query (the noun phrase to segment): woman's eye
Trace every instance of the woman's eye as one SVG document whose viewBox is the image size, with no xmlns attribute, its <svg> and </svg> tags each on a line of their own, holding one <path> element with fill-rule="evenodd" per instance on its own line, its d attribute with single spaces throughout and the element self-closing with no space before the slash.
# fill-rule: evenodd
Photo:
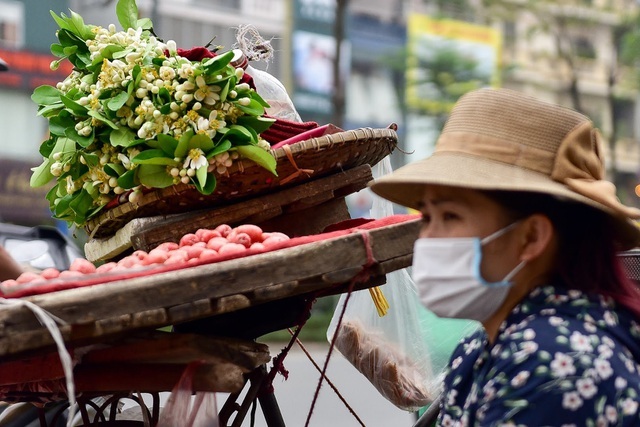
<svg viewBox="0 0 640 427">
<path fill-rule="evenodd" d="M 428 224 L 430 222 L 431 218 L 431 216 L 423 213 L 421 218 L 421 222 L 425 224 Z"/>
<path fill-rule="evenodd" d="M 443 220 L 447 221 L 448 220 L 454 220 L 460 218 L 456 214 L 449 212 L 443 214 Z"/>
</svg>

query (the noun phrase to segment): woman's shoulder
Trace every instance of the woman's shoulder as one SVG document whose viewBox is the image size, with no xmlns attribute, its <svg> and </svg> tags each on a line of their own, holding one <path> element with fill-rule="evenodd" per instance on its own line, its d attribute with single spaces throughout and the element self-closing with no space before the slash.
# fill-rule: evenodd
<svg viewBox="0 0 640 427">
<path fill-rule="evenodd" d="M 613 392 L 616 388 L 616 378 L 624 379 L 628 386 L 640 392 L 640 347 L 626 321 L 621 322 L 624 312 L 619 313 L 611 307 L 604 307 L 599 304 L 589 304 L 587 299 L 574 295 L 574 299 L 567 299 L 561 304 L 523 305 L 518 312 L 504 323 L 490 352 L 491 368 L 488 377 L 503 375 L 507 378 L 526 377 L 537 384 L 539 390 L 544 391 L 544 383 L 560 385 L 566 388 L 572 383 L 574 388 L 579 384 L 597 384 L 603 389 L 608 388 Z"/>
</svg>

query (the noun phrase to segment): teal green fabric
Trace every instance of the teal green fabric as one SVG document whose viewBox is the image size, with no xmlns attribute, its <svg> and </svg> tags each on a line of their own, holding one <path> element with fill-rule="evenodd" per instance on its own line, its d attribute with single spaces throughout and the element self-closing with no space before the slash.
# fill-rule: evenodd
<svg viewBox="0 0 640 427">
<path fill-rule="evenodd" d="M 431 366 L 435 375 L 443 373 L 449 361 L 451 355 L 459 342 L 464 338 L 481 327 L 479 323 L 471 320 L 459 319 L 440 318 L 420 304 L 418 310 L 420 324 L 420 328 L 424 334 L 424 338 L 430 353 Z M 418 410 L 418 416 L 422 415 L 428 407 L 427 406 Z"/>
</svg>

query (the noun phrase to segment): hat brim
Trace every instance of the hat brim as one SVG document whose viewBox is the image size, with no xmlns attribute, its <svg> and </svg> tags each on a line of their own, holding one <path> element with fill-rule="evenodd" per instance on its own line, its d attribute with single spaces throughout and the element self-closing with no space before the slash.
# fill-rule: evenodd
<svg viewBox="0 0 640 427">
<path fill-rule="evenodd" d="M 636 247 L 640 241 L 640 228 L 630 219 L 622 216 L 606 206 L 573 191 L 564 185 L 552 180 L 546 175 L 504 163 L 461 153 L 438 152 L 430 157 L 404 166 L 390 174 L 379 178 L 369 184 L 372 191 L 376 194 L 395 203 L 414 209 L 418 209 L 422 201 L 426 185 L 441 185 L 482 190 L 495 190 L 542 193 L 591 206 L 604 212 L 612 219 L 619 243 L 625 249 Z"/>
</svg>

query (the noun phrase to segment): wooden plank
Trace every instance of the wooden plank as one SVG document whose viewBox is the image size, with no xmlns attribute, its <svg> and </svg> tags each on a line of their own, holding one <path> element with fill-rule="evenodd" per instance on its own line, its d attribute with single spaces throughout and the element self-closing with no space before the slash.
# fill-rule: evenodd
<svg viewBox="0 0 640 427">
<path fill-rule="evenodd" d="M 238 224 L 242 222 L 258 224 L 281 215 L 286 211 L 290 212 L 308 208 L 363 189 L 372 178 L 370 165 L 364 165 L 273 193 L 228 205 L 188 213 L 132 219 L 112 236 L 96 239 L 90 239 L 85 245 L 86 258 L 92 261 L 113 259 L 131 248 L 147 251 L 165 241 L 179 241 L 180 237 L 189 232 L 193 232 L 199 228 L 214 228 L 221 223 Z M 273 231 L 281 231 L 287 233 L 287 230 L 270 229 Z M 312 233 L 317 233 L 322 230 L 315 229 Z"/>
<path fill-rule="evenodd" d="M 187 365 L 177 364 L 127 364 L 117 363 L 114 364 L 78 365 L 74 376 L 77 393 L 96 393 L 105 394 L 124 391 L 155 392 L 171 391 L 178 382 Z M 194 374 L 192 391 L 231 392 L 239 392 L 244 386 L 244 376 L 245 372 L 241 367 L 228 363 L 216 363 L 199 366 Z"/>
<path fill-rule="evenodd" d="M 150 310 L 173 307 L 205 299 L 214 300 L 235 295 L 252 293 L 279 284 L 299 281 L 299 286 L 290 287 L 291 296 L 322 290 L 332 289 L 336 285 L 323 282 L 323 275 L 359 267 L 368 263 L 365 239 L 371 244 L 373 257 L 378 263 L 372 270 L 370 277 L 393 270 L 385 268 L 386 263 L 396 269 L 410 265 L 413 245 L 419 226 L 419 219 L 365 232 L 367 238 L 359 233 L 248 257 L 171 272 L 31 297 L 31 301 L 72 325 L 86 325 L 94 322 L 98 325 L 93 332 L 93 338 L 123 331 L 132 324 L 131 314 Z M 50 345 L 51 339 L 29 310 L 23 307 L 9 306 L 0 308 L 0 357 Z M 88 337 L 75 335 L 87 329 L 62 327 L 66 339 L 71 342 Z M 157 317 L 147 324 L 142 321 L 136 327 L 162 326 Z M 166 322 L 173 322 L 169 314 Z"/>
<path fill-rule="evenodd" d="M 202 360 L 208 363 L 232 363 L 242 368 L 247 372 L 270 360 L 269 350 L 266 345 L 244 340 L 222 337 L 203 336 L 192 334 L 168 333 L 155 333 L 152 337 L 145 339 L 128 340 L 122 343 L 104 348 L 93 349 L 82 357 L 82 364 L 119 363 L 178 363 L 185 364 L 193 361 Z"/>
</svg>

